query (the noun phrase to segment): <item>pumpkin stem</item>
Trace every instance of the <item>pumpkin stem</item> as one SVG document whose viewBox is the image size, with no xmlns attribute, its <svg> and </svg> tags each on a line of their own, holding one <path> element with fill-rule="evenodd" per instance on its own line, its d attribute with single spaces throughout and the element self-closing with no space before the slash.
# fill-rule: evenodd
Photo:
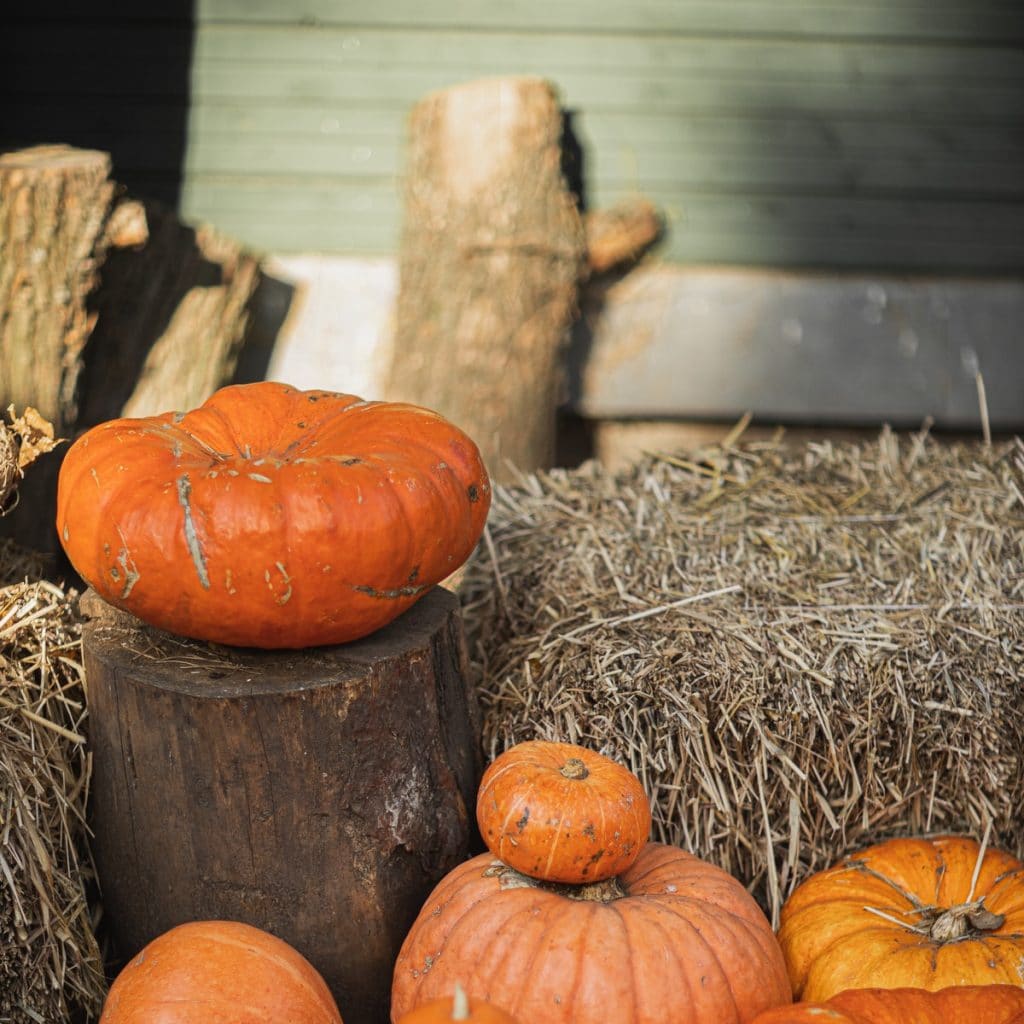
<svg viewBox="0 0 1024 1024">
<path fill-rule="evenodd" d="M 470 1019 L 470 1012 L 468 998 L 465 991 L 460 984 L 456 981 L 454 988 L 451 1019 L 454 1021 L 464 1021 Z"/>
<path fill-rule="evenodd" d="M 979 932 L 995 931 L 1005 922 L 1005 916 L 988 911 L 983 904 L 983 899 L 978 901 L 957 905 L 942 912 L 931 922 L 928 931 L 929 937 L 938 942 L 952 942 L 967 935 L 970 931 Z"/>
<path fill-rule="evenodd" d="M 568 898 L 582 901 L 608 903 L 628 895 L 617 876 L 596 882 L 577 884 L 550 882 L 527 876 L 509 867 L 499 860 L 494 860 L 483 872 L 484 877 L 499 877 L 502 890 L 527 887 L 540 889 L 559 894 Z"/>
<path fill-rule="evenodd" d="M 566 887 L 571 890 L 564 893 L 569 897 L 576 900 L 606 903 L 625 896 L 625 891 L 616 876 L 602 881 Z"/>
<path fill-rule="evenodd" d="M 568 759 L 560 769 L 561 774 L 566 778 L 572 780 L 581 780 L 588 777 L 589 771 L 583 761 L 579 758 L 574 757 Z"/>
</svg>

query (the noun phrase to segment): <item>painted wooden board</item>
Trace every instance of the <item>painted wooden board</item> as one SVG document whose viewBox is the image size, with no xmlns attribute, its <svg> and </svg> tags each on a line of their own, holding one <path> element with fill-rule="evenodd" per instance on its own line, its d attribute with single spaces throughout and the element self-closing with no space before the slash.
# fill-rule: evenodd
<svg viewBox="0 0 1024 1024">
<path fill-rule="evenodd" d="M 482 3 L 478 0 L 388 0 L 360 7 L 355 14 L 351 6 L 330 0 L 196 0 L 196 19 L 204 23 L 245 23 L 327 25 L 356 22 L 361 25 L 399 27 L 417 25 L 432 29 L 465 27 L 516 28 L 548 32 L 571 33 L 586 25 L 603 31 L 636 31 L 655 33 L 675 30 L 682 21 L 694 32 L 704 34 L 801 34 L 843 37 L 934 39 L 1003 39 L 1024 37 L 1021 8 L 1014 0 L 975 0 L 969 3 L 946 0 L 860 0 L 855 4 L 836 0 L 638 0 L 626 4 L 612 0 L 505 0 L 501 3 Z M 162 4 L 141 4 L 136 0 L 108 0 L 89 15 L 102 20 L 132 19 L 168 22 L 171 17 Z M 76 0 L 57 0 L 56 6 L 76 12 L 81 9 Z"/>
<path fill-rule="evenodd" d="M 667 213 L 669 236 L 658 252 L 663 258 L 681 262 L 748 263 L 790 267 L 910 265 L 946 270 L 1001 270 L 1009 266 L 1024 267 L 1024 206 L 1013 203 L 928 202 L 922 199 L 844 199 L 835 197 L 737 196 L 649 189 L 645 191 Z M 286 178 L 193 177 L 185 184 L 185 212 L 197 218 L 203 210 L 217 210 L 217 225 L 259 247 L 273 251 L 351 252 L 382 255 L 395 252 L 400 235 L 401 198 L 394 181 L 348 182 L 309 178 L 300 189 L 288 188 Z M 629 194 L 626 190 L 598 189 L 593 192 L 594 205 L 607 206 Z"/>
<path fill-rule="evenodd" d="M 734 417 L 748 410 L 765 420 L 916 425 L 931 416 L 938 426 L 973 426 L 980 422 L 977 374 L 982 375 L 991 426 L 1016 429 L 1024 424 L 1024 354 L 1019 329 L 1024 320 L 1024 281 L 841 275 L 799 275 L 768 272 L 652 267 L 634 272 L 608 291 L 602 308 L 586 310 L 571 351 L 572 405 L 591 418 Z"/>
<path fill-rule="evenodd" d="M 587 200 L 595 207 L 641 191 L 662 206 L 669 224 L 660 256 L 681 263 L 1019 273 L 1024 267 L 1024 9 L 1019 0 L 779 0 L 643 0 L 625 5 L 603 0 L 511 0 L 500 5 L 457 0 L 387 0 L 358 11 L 334 0 L 198 0 L 190 23 L 187 3 L 144 5 L 110 0 L 95 10 L 67 4 L 63 18 L 21 10 L 0 35 L 0 60 L 12 100 L 0 125 L 0 145 L 66 140 L 112 151 L 115 175 L 138 193 L 173 197 L 187 218 L 215 223 L 251 246 L 282 253 L 393 254 L 398 246 L 406 112 L 427 91 L 480 75 L 526 72 L 555 80 L 584 150 Z"/>
<path fill-rule="evenodd" d="M 868 133 L 861 121 L 790 117 L 758 118 L 660 115 L 639 119 L 617 112 L 588 111 L 574 117 L 574 129 L 584 145 L 588 170 L 597 181 L 628 188 L 641 178 L 664 190 L 709 187 L 736 192 L 801 188 L 810 190 L 915 191 L 923 196 L 978 195 L 1017 197 L 1024 171 L 1024 138 L 974 123 L 883 125 Z M 404 166 L 404 111 L 393 108 L 350 109 L 338 103 L 253 105 L 233 100 L 195 104 L 188 115 L 190 139 L 186 163 L 187 175 L 220 174 L 310 177 L 396 178 Z M 159 171 L 164 157 L 162 136 L 182 120 L 182 105 L 151 103 L 97 126 L 94 139 L 100 148 L 118 148 L 120 160 L 134 171 Z M 27 133 L 42 118 L 69 132 L 87 115 L 83 104 L 59 103 L 49 109 L 36 102 L 9 112 L 6 123 Z"/>
</svg>

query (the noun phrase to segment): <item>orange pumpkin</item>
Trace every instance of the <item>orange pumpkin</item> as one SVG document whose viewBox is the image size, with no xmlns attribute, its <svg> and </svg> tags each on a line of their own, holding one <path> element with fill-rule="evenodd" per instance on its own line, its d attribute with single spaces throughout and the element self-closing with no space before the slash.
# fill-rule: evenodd
<svg viewBox="0 0 1024 1024">
<path fill-rule="evenodd" d="M 453 996 L 431 1001 L 404 1015 L 397 1024 L 450 1024 L 450 1022 L 466 1022 L 466 1024 L 517 1024 L 516 1020 L 499 1008 L 476 999 L 470 1000 L 460 985 L 456 984 Z"/>
<path fill-rule="evenodd" d="M 264 931 L 237 921 L 203 921 L 179 925 L 152 941 L 123 969 L 111 986 L 99 1024 L 263 1024 L 287 1021 L 291 1024 L 342 1024 L 336 1003 L 321 976 L 293 947 Z"/>
<path fill-rule="evenodd" d="M 1024 989 L 1007 985 L 987 985 L 983 986 L 956 986 L 933 992 L 913 988 L 848 990 L 822 1003 L 803 1002 L 766 1011 L 755 1018 L 754 1024 L 1024 1024 Z"/>
<path fill-rule="evenodd" d="M 538 740 L 519 743 L 496 758 L 484 773 L 478 792 L 477 822 L 487 848 L 507 865 L 527 875 L 547 881 L 577 883 L 602 880 L 622 873 L 635 861 L 650 834 L 651 819 L 649 801 L 638 778 L 624 766 L 589 749 L 570 744 Z"/>
<path fill-rule="evenodd" d="M 746 1024 L 764 1009 L 792 1001 L 784 962 L 768 921 L 743 886 L 724 871 L 674 847 L 648 841 L 633 866 L 618 878 L 583 886 L 557 885 L 532 879 L 483 854 L 457 867 L 434 889 L 406 937 L 397 960 L 392 989 L 393 1022 L 417 1007 L 450 992 L 457 979 L 479 998 L 504 1008 L 520 1019 L 555 1024 L 606 1024 L 610 1021 L 629 1021 L 633 1024 L 707 1024 Z"/>
<path fill-rule="evenodd" d="M 73 567 L 103 598 L 151 624 L 182 635 L 228 644 L 275 649 L 342 643 L 364 636 L 390 622 L 467 559 L 482 531 L 490 502 L 489 482 L 477 448 L 468 437 L 437 414 L 420 408 L 265 382 L 224 388 L 194 412 L 106 422 L 85 433 L 68 451 L 59 476 L 57 527 Z"/>
<path fill-rule="evenodd" d="M 896 839 L 868 848 L 809 878 L 792 894 L 782 909 L 779 936 L 796 998 L 821 1002 L 846 989 L 914 987 L 932 991 L 954 985 L 1022 984 L 1021 965 L 1024 961 L 1024 864 L 1004 852 L 981 849 L 974 839 L 950 836 L 930 839 Z"/>
</svg>

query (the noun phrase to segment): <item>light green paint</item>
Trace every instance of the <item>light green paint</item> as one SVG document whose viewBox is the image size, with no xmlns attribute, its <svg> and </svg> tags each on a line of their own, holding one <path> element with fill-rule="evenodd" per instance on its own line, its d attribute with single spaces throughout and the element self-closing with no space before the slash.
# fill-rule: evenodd
<svg viewBox="0 0 1024 1024">
<path fill-rule="evenodd" d="M 658 200 L 670 221 L 662 256 L 673 261 L 993 270 L 1024 264 L 1024 139 L 1018 118 L 1024 102 L 1024 49 L 1012 44 L 1024 34 L 1019 6 L 985 0 L 826 2 L 822 0 L 675 0 L 659 3 L 419 3 L 387 0 L 364 12 L 330 0 L 199 0 L 183 202 L 186 216 L 213 221 L 251 244 L 272 250 L 389 254 L 399 240 L 406 118 L 417 99 L 432 90 L 486 74 L 533 74 L 555 81 L 585 149 L 588 196 L 595 205 L 638 191 Z"/>
</svg>

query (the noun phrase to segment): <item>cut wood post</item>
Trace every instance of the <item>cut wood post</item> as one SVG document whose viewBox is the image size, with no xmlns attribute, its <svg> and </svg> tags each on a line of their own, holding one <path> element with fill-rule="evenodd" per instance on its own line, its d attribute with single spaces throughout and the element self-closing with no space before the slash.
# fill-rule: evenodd
<svg viewBox="0 0 1024 1024">
<path fill-rule="evenodd" d="M 655 205 L 645 197 L 632 197 L 607 208 L 589 211 L 584 220 L 588 268 L 591 273 L 600 274 L 635 260 L 658 239 L 663 229 L 662 217 Z"/>
<path fill-rule="evenodd" d="M 54 426 L 58 436 L 72 438 L 82 428 L 110 418 L 192 408 L 232 378 L 250 321 L 250 306 L 262 276 L 257 256 L 207 227 L 192 229 L 157 205 L 124 198 L 110 175 L 110 159 L 105 153 L 62 146 L 43 146 L 0 155 L 0 409 L 33 407 Z M 49 517 L 39 511 L 53 506 L 60 454 L 45 459 L 21 491 L 22 502 L 3 520 L 2 533 L 37 551 L 51 553 L 58 548 Z"/>
<path fill-rule="evenodd" d="M 143 209 L 149 238 L 144 246 L 112 252 L 104 265 L 102 286 L 94 297 L 97 320 L 86 359 L 81 424 L 89 425 L 119 416 L 148 416 L 167 411 L 193 409 L 231 379 L 249 326 L 251 303 L 262 276 L 258 257 L 208 225 L 195 228 L 182 224 L 174 213 L 148 201 Z"/>
<path fill-rule="evenodd" d="M 156 935 L 183 921 L 218 918 L 240 920 L 265 929 L 294 945 L 325 976 L 347 1024 L 383 1024 L 388 1020 L 391 971 L 404 935 L 435 883 L 467 855 L 480 770 L 479 713 L 468 680 L 467 659 L 458 602 L 450 592 L 437 587 L 387 628 L 355 644 L 286 653 L 221 648 L 164 634 L 86 594 L 83 648 L 89 699 L 89 738 L 93 759 L 92 819 L 94 851 L 108 926 L 121 956 L 130 957 Z"/>
<path fill-rule="evenodd" d="M 577 283 L 586 259 L 582 222 L 561 173 L 562 116 L 553 87 L 539 78 L 517 77 L 474 81 L 426 96 L 411 114 L 394 350 L 387 397 L 433 407 L 466 431 L 478 444 L 493 477 L 508 478 L 506 460 L 526 470 L 550 466 L 554 451 L 555 414 L 561 383 L 560 355 L 576 303 Z"/>
<path fill-rule="evenodd" d="M 76 421 L 76 389 L 82 364 L 82 352 L 94 324 L 86 300 L 96 285 L 98 268 L 108 243 L 104 230 L 115 200 L 115 185 L 109 180 L 110 158 L 103 152 L 46 146 L 0 155 L 0 408 L 33 406 L 62 433 Z"/>
</svg>

